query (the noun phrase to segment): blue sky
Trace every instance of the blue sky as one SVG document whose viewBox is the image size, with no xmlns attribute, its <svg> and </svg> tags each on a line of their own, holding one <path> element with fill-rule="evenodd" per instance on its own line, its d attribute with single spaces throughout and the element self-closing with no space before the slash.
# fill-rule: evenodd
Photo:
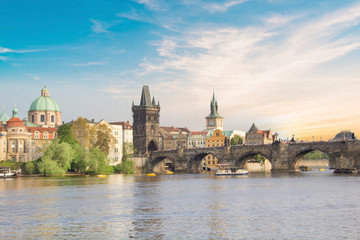
<svg viewBox="0 0 360 240">
<path fill-rule="evenodd" d="M 192 130 L 201 130 L 205 128 L 205 117 L 209 112 L 210 100 L 214 89 L 219 105 L 219 112 L 224 118 L 224 129 L 248 130 L 254 121 L 261 129 L 271 129 L 278 132 L 285 138 L 294 134 L 301 138 L 321 137 L 325 140 L 341 130 L 351 130 L 358 134 L 360 114 L 358 107 L 360 87 L 360 1 L 288 0 L 230 0 L 224 1 L 186 0 L 172 1 L 156 0 L 70 1 L 44 0 L 24 1 L 0 0 L 0 81 L 1 87 L 0 104 L 4 105 L 9 115 L 13 106 L 17 105 L 20 117 L 25 117 L 32 101 L 40 95 L 41 88 L 45 85 L 49 88 L 50 94 L 59 104 L 66 122 L 79 116 L 110 121 L 132 121 L 131 103 L 139 104 L 142 82 L 149 83 L 151 93 L 161 104 L 161 126 L 186 126 Z"/>
</svg>

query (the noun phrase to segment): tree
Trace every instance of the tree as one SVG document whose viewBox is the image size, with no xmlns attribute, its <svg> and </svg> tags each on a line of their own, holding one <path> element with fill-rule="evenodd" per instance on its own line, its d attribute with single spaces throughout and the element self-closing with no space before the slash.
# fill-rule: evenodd
<svg viewBox="0 0 360 240">
<path fill-rule="evenodd" d="M 96 173 L 94 174 L 101 173 L 106 173 L 108 164 L 107 159 L 104 153 L 98 148 L 94 148 L 89 151 L 88 164 L 88 168 L 87 172 L 92 173 Z"/>
<path fill-rule="evenodd" d="M 105 124 L 99 124 L 95 127 L 96 135 L 96 141 L 94 145 L 95 148 L 98 148 L 106 155 L 104 156 L 108 156 L 111 148 L 112 149 L 114 147 L 115 143 L 116 140 L 112 134 L 112 130 Z"/>
<path fill-rule="evenodd" d="M 263 155 L 259 154 L 258 154 L 253 157 L 256 161 L 260 162 L 264 162 L 266 159 Z"/>
<path fill-rule="evenodd" d="M 38 167 L 40 172 L 46 176 L 61 176 L 65 174 L 69 170 L 71 166 L 71 162 L 73 157 L 74 151 L 70 144 L 64 142 L 59 144 L 59 140 L 54 140 L 46 149 L 43 154 L 42 161 Z"/>
<path fill-rule="evenodd" d="M 79 143 L 77 143 L 72 145 L 73 151 L 74 153 L 73 158 L 71 164 L 71 170 L 75 172 L 81 173 L 85 173 L 87 171 L 88 165 L 89 152 L 82 147 Z"/>
<path fill-rule="evenodd" d="M 60 140 L 60 143 L 65 142 L 72 145 L 78 143 L 76 139 L 73 137 L 71 129 L 69 124 L 64 124 L 60 126 L 57 131 L 58 135 L 58 139 Z"/>
<path fill-rule="evenodd" d="M 235 135 L 233 136 L 235 137 L 231 138 L 230 143 L 232 145 L 236 145 L 243 144 L 243 140 L 239 135 Z"/>
<path fill-rule="evenodd" d="M 126 162 L 125 161 L 130 159 L 132 158 L 135 153 L 136 155 L 137 150 L 136 149 L 132 143 L 124 143 L 123 146 L 123 151 L 122 162 Z"/>
<path fill-rule="evenodd" d="M 92 148 L 94 144 L 95 139 L 96 139 L 94 126 L 91 125 L 87 123 L 87 120 L 81 117 L 80 116 L 77 120 L 72 123 L 71 127 L 72 135 L 84 148 L 88 150 Z"/>
</svg>

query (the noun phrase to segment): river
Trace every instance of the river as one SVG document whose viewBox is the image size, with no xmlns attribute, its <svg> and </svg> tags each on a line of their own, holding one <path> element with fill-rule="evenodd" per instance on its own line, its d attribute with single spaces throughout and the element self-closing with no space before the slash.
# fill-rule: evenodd
<svg viewBox="0 0 360 240">
<path fill-rule="evenodd" d="M 203 174 L 179 174 L 150 177 L 142 175 L 112 175 L 102 179 L 93 176 L 54 178 L 34 177 L 0 180 L 0 236 L 4 239 L 126 239 L 130 238 L 141 239 L 346 239 L 360 239 L 360 176 L 335 175 L 329 170 L 324 171 L 251 174 L 247 176 L 231 177 L 219 177 Z"/>
</svg>

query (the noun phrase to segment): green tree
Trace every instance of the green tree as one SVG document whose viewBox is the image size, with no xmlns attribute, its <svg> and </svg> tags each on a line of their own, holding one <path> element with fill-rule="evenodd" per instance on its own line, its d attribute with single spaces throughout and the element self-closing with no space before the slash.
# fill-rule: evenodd
<svg viewBox="0 0 360 240">
<path fill-rule="evenodd" d="M 92 148 L 94 144 L 94 140 L 96 139 L 94 126 L 91 126 L 93 125 L 87 123 L 87 120 L 81 117 L 80 117 L 75 121 L 73 122 L 70 128 L 71 128 L 72 134 L 75 139 L 87 150 L 91 149 Z"/>
<path fill-rule="evenodd" d="M 87 171 L 88 165 L 89 152 L 82 147 L 79 143 L 77 143 L 72 145 L 73 151 L 73 157 L 71 163 L 71 170 L 75 172 L 81 173 L 85 173 Z"/>
<path fill-rule="evenodd" d="M 124 143 L 123 146 L 123 151 L 122 162 L 126 162 L 125 161 L 130 159 L 134 157 L 133 156 L 137 151 L 133 144 L 131 143 Z"/>
<path fill-rule="evenodd" d="M 25 171 L 26 173 L 31 175 L 31 174 L 35 173 L 35 171 L 36 169 L 34 164 L 33 161 L 29 161 L 31 162 L 27 162 L 25 165 Z"/>
<path fill-rule="evenodd" d="M 259 162 L 264 162 L 266 159 L 263 155 L 259 154 L 256 155 L 252 158 Z"/>
<path fill-rule="evenodd" d="M 46 158 L 41 162 L 40 162 L 38 166 L 39 170 L 40 173 L 46 176 L 63 176 L 66 172 L 64 169 L 59 167 L 56 161 Z"/>
<path fill-rule="evenodd" d="M 239 135 L 235 135 L 233 136 L 235 137 L 231 138 L 230 143 L 232 145 L 236 145 L 243 144 L 243 140 Z"/>
<path fill-rule="evenodd" d="M 131 174 L 135 173 L 135 164 L 134 162 L 130 160 L 126 160 L 115 166 L 115 172 L 122 173 Z"/>
<path fill-rule="evenodd" d="M 72 145 L 78 143 L 76 139 L 73 137 L 71 129 L 69 124 L 64 124 L 60 126 L 57 131 L 58 135 L 58 138 L 60 143 L 65 142 Z"/>
<path fill-rule="evenodd" d="M 105 124 L 99 124 L 95 127 L 96 137 L 96 141 L 94 145 L 95 148 L 98 148 L 106 155 L 104 156 L 108 156 L 111 148 L 112 149 L 114 147 L 115 143 L 116 140 L 112 134 L 112 130 Z"/>
<path fill-rule="evenodd" d="M 107 159 L 104 153 L 98 148 L 94 148 L 89 151 L 88 164 L 88 168 L 87 172 L 96 174 L 99 173 L 106 173 L 108 164 Z"/>
</svg>

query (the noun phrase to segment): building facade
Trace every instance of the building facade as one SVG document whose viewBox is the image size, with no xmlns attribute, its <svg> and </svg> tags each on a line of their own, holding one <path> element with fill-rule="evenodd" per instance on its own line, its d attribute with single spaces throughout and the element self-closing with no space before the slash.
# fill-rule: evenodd
<svg viewBox="0 0 360 240">
<path fill-rule="evenodd" d="M 270 129 L 268 130 L 259 130 L 254 123 L 253 123 L 251 127 L 247 133 L 246 134 L 245 141 L 246 145 L 256 145 L 271 144 L 275 141 L 277 140 L 275 135 L 272 134 Z"/>
<path fill-rule="evenodd" d="M 147 154 L 152 151 L 160 149 L 161 141 L 159 120 L 160 116 L 160 105 L 155 103 L 155 97 L 151 100 L 149 88 L 148 86 L 144 85 L 142 89 L 141 100 L 139 105 L 132 105 L 133 119 L 133 144 L 139 155 Z"/>
<path fill-rule="evenodd" d="M 208 133 L 209 132 L 203 131 L 201 132 L 191 131 L 189 135 L 188 134 L 187 144 L 187 148 L 202 148 L 206 147 L 206 137 Z"/>
</svg>

